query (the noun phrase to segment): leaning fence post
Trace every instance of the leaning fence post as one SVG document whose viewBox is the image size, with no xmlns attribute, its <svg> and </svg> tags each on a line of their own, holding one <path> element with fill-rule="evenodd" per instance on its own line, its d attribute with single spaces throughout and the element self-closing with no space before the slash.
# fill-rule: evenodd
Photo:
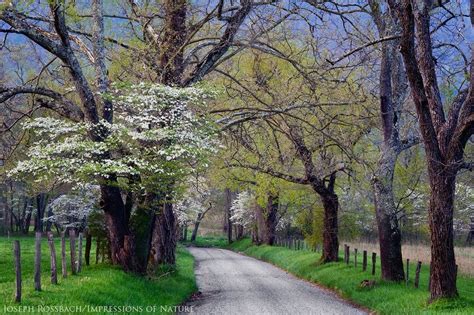
<svg viewBox="0 0 474 315">
<path fill-rule="evenodd" d="M 354 250 L 354 267 L 357 268 L 357 258 L 358 250 L 356 247 Z"/>
<path fill-rule="evenodd" d="M 50 256 L 51 276 L 51 283 L 53 284 L 57 284 L 57 273 L 56 258 L 56 254 L 53 236 L 53 232 L 48 232 L 47 234 L 48 242 L 50 250 Z"/>
<path fill-rule="evenodd" d="M 372 254 L 372 275 L 375 275 L 376 263 L 376 254 L 374 251 Z"/>
<path fill-rule="evenodd" d="M 79 238 L 78 255 L 78 267 L 77 271 L 80 273 L 82 270 L 82 257 L 83 237 L 83 233 L 79 233 Z"/>
<path fill-rule="evenodd" d="M 75 231 L 74 229 L 70 229 L 69 233 L 70 241 L 70 247 L 71 267 L 72 273 L 74 276 L 77 272 L 76 265 L 76 240 Z"/>
<path fill-rule="evenodd" d="M 66 278 L 67 276 L 67 270 L 66 251 L 66 245 L 65 234 L 64 230 L 61 234 L 61 258 L 62 270 L 62 274 L 63 278 Z"/>
<path fill-rule="evenodd" d="M 422 262 L 420 261 L 418 261 L 416 269 L 415 278 L 415 284 L 414 282 L 415 288 L 417 288 L 419 287 L 419 279 L 421 268 Z"/>
<path fill-rule="evenodd" d="M 20 244 L 19 240 L 15 240 L 13 244 L 14 257 L 15 263 L 16 283 L 15 301 L 17 302 L 21 302 L 22 289 L 21 268 L 21 259 L 20 248 Z"/>
<path fill-rule="evenodd" d="M 367 250 L 364 250 L 363 253 L 363 271 L 366 271 L 367 267 Z"/>
<path fill-rule="evenodd" d="M 36 291 L 41 291 L 41 232 L 36 232 L 35 235 L 35 249 L 34 270 L 34 287 Z"/>
<path fill-rule="evenodd" d="M 407 259 L 406 262 L 406 284 L 408 287 L 409 279 L 409 261 L 411 260 Z"/>
</svg>

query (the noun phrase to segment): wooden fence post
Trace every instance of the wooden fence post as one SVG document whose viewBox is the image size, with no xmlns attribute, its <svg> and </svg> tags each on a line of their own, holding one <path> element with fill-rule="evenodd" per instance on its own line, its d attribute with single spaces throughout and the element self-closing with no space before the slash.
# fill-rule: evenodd
<svg viewBox="0 0 474 315">
<path fill-rule="evenodd" d="M 66 278 L 67 276 L 67 270 L 66 251 L 66 245 L 65 234 L 64 230 L 61 234 L 61 258 L 62 270 L 62 274 L 63 278 Z"/>
<path fill-rule="evenodd" d="M 374 251 L 372 254 L 372 275 L 375 275 L 376 263 L 376 254 Z"/>
<path fill-rule="evenodd" d="M 419 287 L 419 279 L 421 268 L 422 262 L 420 261 L 418 261 L 416 269 L 415 280 L 415 284 L 414 282 L 415 288 L 417 288 Z"/>
<path fill-rule="evenodd" d="M 367 267 L 367 250 L 364 250 L 363 253 L 363 271 L 366 271 Z"/>
<path fill-rule="evenodd" d="M 70 229 L 69 233 L 70 241 L 70 247 L 71 267 L 72 273 L 74 276 L 77 272 L 76 265 L 76 238 L 75 231 L 74 229 Z"/>
<path fill-rule="evenodd" d="M 90 232 L 88 230 L 86 233 L 86 238 L 85 255 L 85 261 L 87 266 L 91 265 L 90 264 L 90 255 L 92 243 L 92 236 Z"/>
<path fill-rule="evenodd" d="M 34 270 L 34 287 L 36 291 L 41 291 L 41 232 L 36 232 L 35 235 L 35 249 Z"/>
<path fill-rule="evenodd" d="M 78 266 L 77 270 L 79 274 L 82 270 L 82 256 L 83 238 L 83 233 L 79 233 L 79 239 L 78 256 Z"/>
<path fill-rule="evenodd" d="M 358 250 L 356 247 L 354 250 L 354 267 L 357 268 L 357 258 Z"/>
<path fill-rule="evenodd" d="M 50 247 L 50 257 L 51 277 L 51 282 L 52 284 L 56 284 L 58 283 L 57 278 L 57 273 L 56 254 L 55 247 L 54 243 L 53 234 L 52 232 L 48 232 L 47 234 L 49 249 Z"/>
<path fill-rule="evenodd" d="M 15 261 L 16 284 L 15 301 L 17 302 L 21 302 L 22 288 L 21 267 L 21 263 L 20 244 L 19 240 L 15 240 L 13 244 L 14 257 Z"/>
<path fill-rule="evenodd" d="M 350 258 L 350 246 L 347 246 L 346 251 L 347 249 L 347 253 L 346 260 L 347 258 L 346 263 L 347 264 L 349 264 Z"/>
<path fill-rule="evenodd" d="M 411 260 L 407 259 L 406 262 L 406 284 L 408 287 L 409 279 L 409 261 Z"/>
</svg>

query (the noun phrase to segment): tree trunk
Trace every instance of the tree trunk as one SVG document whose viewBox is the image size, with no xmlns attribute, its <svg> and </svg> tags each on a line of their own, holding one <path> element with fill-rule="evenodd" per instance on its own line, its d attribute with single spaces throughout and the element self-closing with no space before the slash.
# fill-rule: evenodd
<svg viewBox="0 0 474 315">
<path fill-rule="evenodd" d="M 260 206 L 259 204 L 255 203 L 254 211 L 256 220 L 254 233 L 253 242 L 258 245 L 262 244 L 263 241 L 266 233 L 265 232 L 266 226 L 264 216 L 265 218 L 265 209 Z"/>
<path fill-rule="evenodd" d="M 85 261 L 87 266 L 91 265 L 90 264 L 90 255 L 92 244 L 92 236 L 89 230 L 87 230 L 86 233 L 86 238 L 85 255 Z"/>
<path fill-rule="evenodd" d="M 399 227 L 393 193 L 393 179 L 397 154 L 394 150 L 385 146 L 378 165 L 373 181 L 373 185 L 375 200 L 376 216 L 379 235 L 379 239 L 381 264 L 382 279 L 390 281 L 401 281 L 405 278 L 404 273 L 401 246 L 401 233 Z"/>
<path fill-rule="evenodd" d="M 41 193 L 36 196 L 36 200 L 37 212 L 35 219 L 35 232 L 43 232 L 43 220 L 47 204 L 47 197 L 48 197 L 46 193 Z"/>
<path fill-rule="evenodd" d="M 235 234 L 236 240 L 241 240 L 243 238 L 244 230 L 243 226 L 239 224 L 235 224 L 234 226 L 235 228 Z"/>
<path fill-rule="evenodd" d="M 226 223 L 224 228 L 227 233 L 227 237 L 229 245 L 232 241 L 232 229 L 231 214 L 232 198 L 232 194 L 229 188 L 225 188 L 225 219 Z"/>
<path fill-rule="evenodd" d="M 184 228 L 183 235 L 183 240 L 186 241 L 187 241 L 188 228 L 188 224 L 186 222 L 183 227 Z"/>
<path fill-rule="evenodd" d="M 276 235 L 277 215 L 279 204 L 278 195 L 270 194 L 269 193 L 268 197 L 266 210 L 264 214 L 264 222 L 263 237 L 262 241 L 268 245 L 273 245 L 275 240 Z"/>
<path fill-rule="evenodd" d="M 181 77 L 183 73 L 183 49 L 187 33 L 186 23 L 187 7 L 187 1 L 183 0 L 165 0 L 163 3 L 164 15 L 163 38 L 159 48 L 160 55 L 159 60 L 160 81 L 165 83 L 168 85 L 179 85 L 181 82 Z"/>
<path fill-rule="evenodd" d="M 52 221 L 48 220 L 46 223 L 45 231 L 50 232 L 52 227 L 53 223 Z M 52 211 L 51 207 L 47 207 L 48 212 L 47 213 L 47 217 L 51 217 L 53 215 L 53 211 Z"/>
<path fill-rule="evenodd" d="M 172 204 L 167 200 L 164 205 L 161 208 L 161 212 L 155 216 L 151 241 L 150 252 L 148 263 L 149 269 L 154 270 L 160 264 L 175 265 L 176 233 L 177 226 Z"/>
<path fill-rule="evenodd" d="M 431 235 L 431 274 L 430 285 L 431 299 L 436 299 L 442 297 L 455 297 L 458 295 L 456 287 L 456 265 L 453 240 L 453 216 L 455 189 L 455 175 L 445 170 L 435 174 L 430 173 L 431 195 L 430 200 L 429 223 Z"/>
<path fill-rule="evenodd" d="M 202 219 L 202 215 L 203 214 L 199 213 L 196 222 L 195 221 L 193 232 L 191 238 L 191 242 L 195 242 L 197 235 L 198 230 Z"/>
<path fill-rule="evenodd" d="M 139 267 L 136 261 L 134 250 L 133 238 L 130 235 L 128 227 L 126 224 L 125 211 L 123 201 L 119 189 L 116 187 L 101 185 L 101 207 L 105 214 L 112 264 L 120 265 L 127 271 L 139 271 Z M 125 244 L 125 239 L 127 239 L 127 244 Z"/>
<path fill-rule="evenodd" d="M 25 198 L 25 200 L 23 212 L 23 223 L 22 230 L 25 235 L 29 233 L 30 226 L 31 222 L 32 212 L 30 208 L 29 212 L 27 209 L 32 205 L 32 199 L 28 198 Z"/>
<path fill-rule="evenodd" d="M 323 251 L 321 261 L 325 263 L 330 262 L 334 262 L 338 261 L 338 251 L 339 247 L 338 238 L 338 198 L 336 194 L 332 193 L 327 195 L 321 195 L 321 197 L 324 209 L 323 232 Z"/>
</svg>

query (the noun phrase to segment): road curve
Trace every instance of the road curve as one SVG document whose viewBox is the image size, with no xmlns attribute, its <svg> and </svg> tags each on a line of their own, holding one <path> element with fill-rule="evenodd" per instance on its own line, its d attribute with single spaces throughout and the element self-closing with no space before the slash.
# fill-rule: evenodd
<svg viewBox="0 0 474 315">
<path fill-rule="evenodd" d="M 345 314 L 365 314 L 367 313 L 354 307 L 339 298 L 334 294 L 295 277 L 270 264 L 228 250 L 209 248 L 200 248 L 190 247 L 189 250 L 195 258 L 196 262 L 195 270 L 198 287 L 201 293 L 186 304 L 193 314 L 237 314 L 241 315 L 288 314 Z"/>
</svg>

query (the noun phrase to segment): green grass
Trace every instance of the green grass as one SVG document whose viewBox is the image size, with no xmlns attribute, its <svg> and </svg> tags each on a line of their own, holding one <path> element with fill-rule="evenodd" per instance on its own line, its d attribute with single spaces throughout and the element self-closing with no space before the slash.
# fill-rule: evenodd
<svg viewBox="0 0 474 315">
<path fill-rule="evenodd" d="M 358 269 L 354 267 L 354 257 L 351 255 L 351 263 L 347 265 L 341 262 L 322 265 L 318 263 L 321 254 L 304 250 L 297 251 L 275 246 L 254 246 L 249 238 L 234 242 L 230 245 L 222 246 L 271 263 L 299 277 L 322 285 L 335 291 L 341 296 L 359 305 L 381 314 L 474 314 L 474 279 L 465 277 L 458 277 L 459 298 L 448 301 L 440 301 L 428 305 L 429 294 L 428 289 L 428 279 L 429 271 L 427 266 L 423 266 L 420 276 L 420 288 L 415 289 L 413 284 L 415 265 L 411 263 L 409 285 L 384 282 L 380 280 L 380 271 L 379 258 L 376 267 L 376 275 L 372 276 L 369 271 L 362 272 L 362 254 L 358 254 Z M 370 289 L 363 289 L 359 287 L 360 282 L 366 279 L 376 280 L 376 286 Z M 371 261 L 370 256 L 368 270 L 371 270 Z M 213 243 L 209 238 L 206 243 Z M 221 244 L 217 239 L 214 244 Z"/>
<path fill-rule="evenodd" d="M 157 313 L 170 313 L 167 307 L 181 304 L 197 290 L 194 274 L 194 260 L 191 254 L 180 245 L 177 251 L 177 269 L 169 274 L 158 275 L 152 280 L 124 272 L 116 267 L 100 263 L 96 265 L 94 256 L 94 262 L 89 266 L 84 266 L 82 272 L 78 275 L 73 276 L 68 273 L 68 277 L 63 280 L 60 270 L 60 258 L 58 254 L 58 285 L 50 284 L 49 257 L 49 251 L 46 240 L 42 244 L 42 292 L 33 291 L 34 238 L 20 238 L 22 253 L 22 264 L 23 294 L 22 303 L 18 304 L 14 302 L 15 277 L 12 250 L 12 239 L 0 238 L 0 314 L 5 314 L 5 306 L 31 306 L 38 310 L 40 305 L 55 306 L 120 306 L 136 307 L 124 313 L 131 314 L 145 313 L 139 308 L 155 307 Z M 60 244 L 56 241 L 56 250 L 59 255 Z M 92 313 L 96 314 L 111 314 L 105 311 Z M 51 313 L 45 311 L 44 314 Z"/>
<path fill-rule="evenodd" d="M 190 245 L 198 247 L 226 247 L 228 243 L 226 237 L 222 236 L 198 236 L 195 242 L 192 242 L 189 240 L 182 242 L 185 245 Z"/>
</svg>

